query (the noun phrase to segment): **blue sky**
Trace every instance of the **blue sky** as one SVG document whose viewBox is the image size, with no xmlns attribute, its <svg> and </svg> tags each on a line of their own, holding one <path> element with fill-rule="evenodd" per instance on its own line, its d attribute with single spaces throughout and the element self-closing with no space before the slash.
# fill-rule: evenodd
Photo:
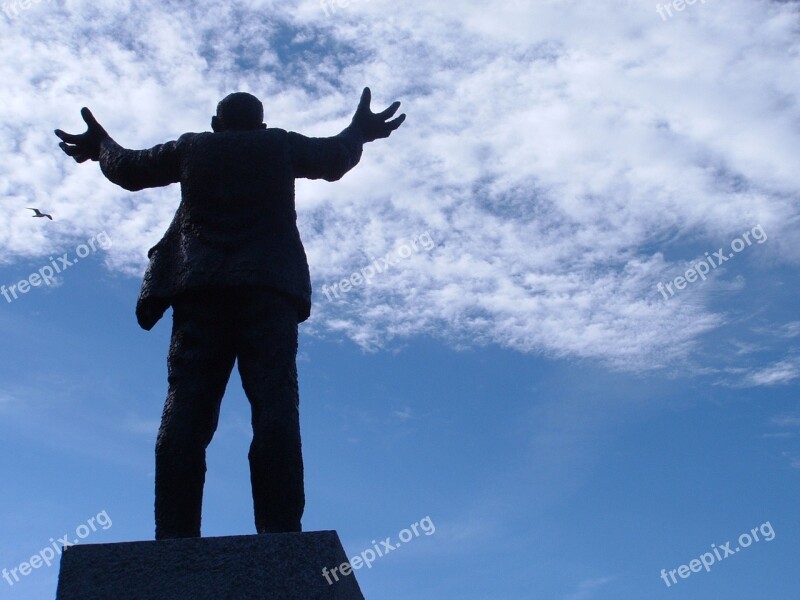
<svg viewBox="0 0 800 600">
<path fill-rule="evenodd" d="M 337 529 L 351 557 L 429 516 L 436 532 L 413 539 L 356 574 L 367 598 L 618 600 L 650 598 L 792 598 L 800 595 L 798 498 L 800 490 L 800 318 L 797 312 L 800 118 L 797 2 L 699 1 L 663 20 L 651 2 L 563 0 L 528 3 L 462 0 L 448 4 L 375 0 L 324 7 L 314 2 L 42 2 L 0 18 L 0 130 L 0 283 L 6 290 L 65 255 L 86 254 L 51 283 L 0 301 L 0 449 L 3 459 L 0 569 L 11 569 L 104 511 L 112 524 L 87 535 L 84 544 L 152 539 L 154 440 L 165 394 L 169 317 L 149 333 L 138 329 L 133 312 L 148 249 L 161 237 L 180 200 L 177 186 L 131 194 L 105 181 L 96 164 L 77 165 L 61 153 L 51 130 L 82 131 L 79 109 L 86 104 L 119 143 L 138 149 L 207 128 L 217 101 L 230 91 L 250 91 L 264 100 L 267 124 L 313 135 L 334 135 L 348 123 L 364 84 L 372 87 L 374 109 L 399 98 L 409 119 L 390 139 L 367 146 L 361 164 L 338 183 L 297 182 L 298 223 L 307 249 L 315 291 L 312 318 L 302 326 L 298 361 L 307 494 L 305 530 Z M 209 456 L 202 533 L 209 536 L 253 533 L 248 470 L 249 408 L 234 371 Z M 765 538 L 667 587 L 660 576 L 755 529 Z M 58 568 L 42 566 L 11 586 L 0 578 L 0 598 L 53 598 Z M 385 255 L 392 267 L 332 300 L 321 292 Z M 727 260 L 701 280 L 687 274 L 721 250 Z M 29 205 L 53 214 L 55 220 L 30 219 Z M 105 232 L 111 244 L 87 246 Z"/>
</svg>

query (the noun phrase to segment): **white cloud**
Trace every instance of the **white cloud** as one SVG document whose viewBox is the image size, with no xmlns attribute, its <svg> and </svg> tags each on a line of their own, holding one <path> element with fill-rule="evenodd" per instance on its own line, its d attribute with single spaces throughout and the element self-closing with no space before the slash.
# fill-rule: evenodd
<svg viewBox="0 0 800 600">
<path fill-rule="evenodd" d="M 782 416 L 777 416 L 772 419 L 772 423 L 777 426 L 780 427 L 792 428 L 796 427 L 800 428 L 800 416 L 790 415 L 780 415 Z"/>
<path fill-rule="evenodd" d="M 796 267 L 800 257 L 796 197 L 800 180 L 795 164 L 798 147 L 796 5 L 755 0 L 729 0 L 661 20 L 651 6 L 628 0 L 609 0 L 600 11 L 576 0 L 528 3 L 464 0 L 454 4 L 376 0 L 354 3 L 327 16 L 316 0 L 294 6 L 272 1 L 192 4 L 75 0 L 63 5 L 41 3 L 0 28 L 0 76 L 6 84 L 0 111 L 0 131 L 9 142 L 0 151 L 0 191 L 7 217 L 0 223 L 0 248 L 6 261 L 43 256 L 103 229 L 115 240 L 105 263 L 113 270 L 140 276 L 148 248 L 158 240 L 178 205 L 177 187 L 130 194 L 106 182 L 95 165 L 76 165 L 58 152 L 52 128 L 80 131 L 79 107 L 87 104 L 117 140 L 128 147 L 148 147 L 186 131 L 206 129 L 217 100 L 232 90 L 250 90 L 264 99 L 269 124 L 316 135 L 335 134 L 348 122 L 363 84 L 372 86 L 376 106 L 401 98 L 409 120 L 391 139 L 367 146 L 361 166 L 337 183 L 300 182 L 297 211 L 318 292 L 309 332 L 344 334 L 366 347 L 425 332 L 459 345 L 495 343 L 527 352 L 601 360 L 621 368 L 641 369 L 668 365 L 689 358 L 704 334 L 725 322 L 714 303 L 712 280 L 663 302 L 654 285 L 680 274 L 699 248 L 713 248 L 760 223 L 771 237 L 745 260 Z M 326 301 L 319 291 L 324 283 L 341 279 L 391 249 L 397 241 L 428 230 L 438 245 L 430 252 L 416 254 L 338 303 Z M 59 216 L 59 226 L 44 228 L 19 208 L 33 203 Z M 793 379 L 792 365 L 751 376 L 755 386 Z"/>
<path fill-rule="evenodd" d="M 793 321 L 784 325 L 780 329 L 779 335 L 789 338 L 800 336 L 800 321 Z"/>
<path fill-rule="evenodd" d="M 614 577 L 604 577 L 587 580 L 580 584 L 575 592 L 568 594 L 565 598 L 565 600 L 588 600 L 595 597 L 595 591 L 598 590 L 614 580 Z"/>
<path fill-rule="evenodd" d="M 782 385 L 789 383 L 800 377 L 800 361 L 794 358 L 788 358 L 762 368 L 754 368 L 743 380 L 742 385 L 746 387 Z"/>
</svg>

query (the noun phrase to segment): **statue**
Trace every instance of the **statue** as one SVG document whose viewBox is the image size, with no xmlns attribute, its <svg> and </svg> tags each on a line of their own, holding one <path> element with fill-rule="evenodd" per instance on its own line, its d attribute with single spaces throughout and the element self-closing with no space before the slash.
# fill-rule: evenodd
<svg viewBox="0 0 800 600">
<path fill-rule="evenodd" d="M 148 253 L 149 262 L 135 312 L 140 326 L 149 331 L 172 305 L 173 327 L 168 359 L 169 387 L 156 446 L 155 518 L 157 539 L 200 537 L 206 450 L 217 427 L 221 401 L 235 361 L 252 409 L 253 438 L 249 454 L 256 532 L 299 532 L 305 503 L 299 419 L 299 401 L 296 363 L 298 324 L 310 317 L 311 287 L 307 260 L 296 224 L 294 181 L 298 178 L 338 180 L 359 162 L 364 143 L 387 137 L 403 123 L 405 114 L 391 120 L 401 104 L 397 102 L 378 114 L 370 111 L 371 93 L 366 87 L 350 125 L 334 137 L 316 138 L 265 126 L 261 101 L 244 92 L 230 94 L 219 103 L 211 124 L 213 132 L 191 133 L 147 150 L 128 150 L 115 143 L 86 107 L 80 112 L 89 129 L 76 136 L 55 129 L 62 150 L 77 162 L 98 161 L 105 178 L 129 191 L 181 183 L 181 203 L 165 235 Z"/>
</svg>

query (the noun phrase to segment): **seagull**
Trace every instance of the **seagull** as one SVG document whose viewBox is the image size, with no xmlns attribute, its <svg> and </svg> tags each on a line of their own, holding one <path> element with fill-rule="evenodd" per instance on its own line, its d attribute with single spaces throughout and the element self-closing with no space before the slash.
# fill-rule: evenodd
<svg viewBox="0 0 800 600">
<path fill-rule="evenodd" d="M 49 214 L 42 213 L 38 208 L 32 208 L 28 207 L 29 210 L 32 210 L 36 213 L 31 217 L 38 218 L 42 218 L 46 217 L 52 221 L 53 217 Z"/>
</svg>

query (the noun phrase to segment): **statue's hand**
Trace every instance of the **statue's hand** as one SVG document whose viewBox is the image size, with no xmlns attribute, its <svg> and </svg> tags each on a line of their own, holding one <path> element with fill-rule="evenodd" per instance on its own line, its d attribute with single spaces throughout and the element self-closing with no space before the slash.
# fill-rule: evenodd
<svg viewBox="0 0 800 600">
<path fill-rule="evenodd" d="M 397 111 L 400 106 L 400 102 L 396 101 L 385 110 L 377 114 L 372 112 L 370 108 L 371 96 L 371 92 L 368 87 L 363 90 L 360 102 L 351 124 L 360 131 L 365 142 L 370 142 L 380 138 L 386 138 L 404 122 L 406 115 L 402 114 L 396 119 L 388 121 Z"/>
<path fill-rule="evenodd" d="M 55 129 L 55 134 L 63 141 L 58 145 L 66 154 L 74 158 L 75 162 L 82 163 L 90 159 L 95 161 L 99 160 L 101 142 L 110 137 L 102 126 L 96 120 L 89 109 L 85 107 L 81 109 L 81 114 L 88 127 L 86 132 L 78 135 L 68 134 L 59 129 Z"/>
</svg>

